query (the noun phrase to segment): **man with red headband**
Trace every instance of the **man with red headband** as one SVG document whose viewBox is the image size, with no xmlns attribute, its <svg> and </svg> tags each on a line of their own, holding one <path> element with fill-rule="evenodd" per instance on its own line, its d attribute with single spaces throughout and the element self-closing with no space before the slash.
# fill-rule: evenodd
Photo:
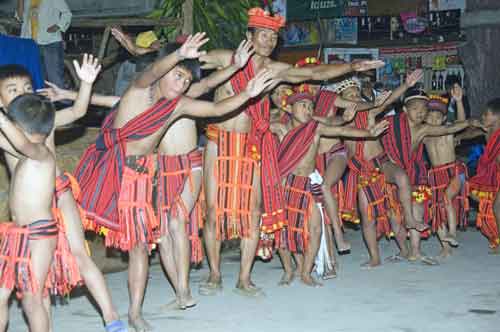
<svg viewBox="0 0 500 332">
<path fill-rule="evenodd" d="M 250 276 L 252 266 L 259 239 L 259 226 L 262 220 L 261 232 L 272 233 L 286 224 L 283 194 L 277 162 L 277 151 L 274 138 L 269 129 L 270 103 L 268 96 L 247 102 L 243 113 L 208 128 L 207 132 L 208 142 L 205 155 L 205 183 L 208 214 L 204 231 L 204 235 L 210 267 L 210 274 L 208 280 L 200 286 L 200 294 L 211 295 L 217 293 L 222 287 L 220 268 L 220 249 L 222 239 L 241 238 L 241 266 L 237 289 L 243 294 L 253 296 L 261 294 L 261 290 L 252 283 Z M 273 71 L 281 82 L 299 83 L 308 80 L 323 80 L 342 75 L 352 71 L 361 71 L 380 67 L 383 63 L 379 61 L 366 61 L 353 64 L 331 65 L 322 65 L 312 68 L 293 68 L 291 65 L 271 60 L 270 56 L 277 45 L 279 29 L 284 26 L 285 20 L 279 16 L 273 16 L 259 8 L 251 8 L 249 12 L 247 39 L 251 40 L 255 50 L 255 54 L 245 67 L 232 78 L 230 82 L 219 88 L 216 94 L 216 100 L 224 99 L 242 90 L 251 78 L 264 69 Z M 215 50 L 199 58 L 206 63 L 205 68 L 225 67 L 232 62 L 233 51 Z M 261 203 L 264 210 L 261 214 Z"/>
</svg>

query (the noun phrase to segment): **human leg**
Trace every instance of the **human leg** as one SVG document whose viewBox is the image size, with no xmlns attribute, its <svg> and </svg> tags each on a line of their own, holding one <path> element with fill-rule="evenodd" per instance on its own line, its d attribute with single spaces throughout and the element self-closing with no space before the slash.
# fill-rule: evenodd
<svg viewBox="0 0 500 332">
<path fill-rule="evenodd" d="M 322 286 L 323 285 L 312 278 L 311 274 L 314 266 L 314 262 L 319 250 L 321 238 L 322 231 L 321 222 L 321 217 L 320 212 L 316 204 L 313 204 L 311 216 L 309 220 L 308 230 L 309 234 L 308 244 L 305 249 L 304 258 L 304 263 L 301 272 L 301 279 L 303 283 L 309 286 L 316 287 Z"/>
<path fill-rule="evenodd" d="M 367 246 L 368 252 L 370 258 L 368 262 L 362 264 L 362 267 L 371 268 L 378 266 L 381 264 L 377 238 L 377 226 L 375 220 L 370 220 L 368 213 L 369 203 L 366 195 L 363 190 L 358 190 L 358 199 L 359 209 L 361 217 L 362 229 L 363 237 Z"/>
</svg>

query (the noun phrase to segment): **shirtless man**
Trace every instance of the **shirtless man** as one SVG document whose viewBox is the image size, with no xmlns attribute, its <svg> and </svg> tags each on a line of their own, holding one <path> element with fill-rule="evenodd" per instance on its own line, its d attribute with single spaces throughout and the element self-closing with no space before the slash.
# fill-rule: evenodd
<svg viewBox="0 0 500 332">
<path fill-rule="evenodd" d="M 316 159 L 320 145 L 321 138 L 326 136 L 331 137 L 345 136 L 359 138 L 373 138 L 381 134 L 387 128 L 388 122 L 382 121 L 366 130 L 348 127 L 328 126 L 313 119 L 315 93 L 311 91 L 308 85 L 303 85 L 296 88 L 293 94 L 287 98 L 287 111 L 292 114 L 291 121 L 287 124 L 274 125 L 273 128 L 281 138 L 279 153 L 279 159 L 281 175 L 285 181 L 285 195 L 288 226 L 279 231 L 277 238 L 277 244 L 285 272 L 279 285 L 289 285 L 294 277 L 290 252 L 293 253 L 301 280 L 306 285 L 316 287 L 321 285 L 311 275 L 320 244 L 322 229 L 322 220 L 319 209 L 322 207 L 314 204 L 315 196 L 321 195 L 321 176 L 316 170 Z M 350 109 L 348 113 L 354 116 L 354 110 Z M 293 162 L 286 162 L 291 158 Z"/>
<path fill-rule="evenodd" d="M 142 304 L 147 279 L 148 263 L 148 252 L 152 247 L 155 237 L 153 231 L 159 227 L 152 205 L 152 178 L 154 174 L 154 162 L 152 154 L 167 130 L 174 122 L 184 117 L 208 117 L 221 116 L 237 109 L 250 99 L 255 97 L 265 89 L 275 83 L 270 72 L 262 71 L 258 73 L 244 91 L 233 97 L 217 103 L 213 103 L 196 100 L 183 95 L 188 89 L 198 70 L 196 59 L 205 53 L 198 49 L 208 41 L 202 32 L 193 36 L 189 36 L 184 44 L 174 52 L 160 58 L 136 78 L 121 99 L 115 111 L 106 118 L 96 143 L 87 149 L 76 171 L 77 177 L 82 187 L 82 204 L 93 224 L 94 230 L 103 230 L 106 235 L 105 246 L 118 248 L 129 253 L 129 324 L 138 331 L 148 331 L 152 328 L 142 317 Z"/>
<path fill-rule="evenodd" d="M 279 178 L 274 140 L 269 129 L 269 99 L 267 96 L 248 105 L 245 112 L 208 128 L 207 133 L 209 140 L 205 152 L 204 167 L 207 208 L 208 215 L 204 229 L 204 236 L 210 269 L 208 280 L 200 285 L 200 295 L 214 295 L 222 289 L 220 266 L 220 255 L 221 241 L 226 238 L 241 238 L 241 265 L 236 291 L 241 294 L 252 296 L 262 295 L 262 291 L 253 284 L 250 277 L 251 270 L 260 234 L 259 227 L 262 218 L 261 231 L 271 233 L 285 224 L 283 193 Z M 241 90 L 255 73 L 262 69 L 267 69 L 276 73 L 279 80 L 283 82 L 297 83 L 309 80 L 322 80 L 339 76 L 352 71 L 362 71 L 382 66 L 380 61 L 372 61 L 339 65 L 323 65 L 312 68 L 294 68 L 288 64 L 274 61 L 269 58 L 277 44 L 279 30 L 284 24 L 284 19 L 278 16 L 273 16 L 259 8 L 252 8 L 249 12 L 249 18 L 247 38 L 252 41 L 255 50 L 255 54 L 244 69 L 238 73 L 227 83 L 217 90 L 216 99 L 222 100 Z M 200 59 L 206 63 L 205 67 L 218 68 L 227 66 L 232 62 L 233 51 L 215 50 Z M 265 211 L 261 215 L 261 203 Z"/>
<path fill-rule="evenodd" d="M 53 130 L 55 109 L 49 101 L 33 94 L 29 94 L 15 98 L 8 107 L 9 117 L 0 111 L 0 147 L 9 154 L 15 156 L 19 161 L 13 173 L 9 194 L 9 208 L 14 222 L 2 225 L 2 235 L 0 243 L 2 250 L 0 262 L 2 273 L 0 288 L 0 331 L 6 331 L 8 320 L 8 305 L 11 292 L 16 288 L 28 320 L 29 330 L 35 332 L 48 332 L 50 327 L 48 314 L 43 304 L 43 297 L 48 295 L 44 287 L 57 244 L 58 227 L 51 210 L 55 188 L 55 178 L 56 170 L 55 157 L 46 145 L 46 139 Z"/>
<path fill-rule="evenodd" d="M 457 224 L 463 225 L 467 222 L 468 200 L 466 189 L 467 173 L 467 167 L 463 162 L 456 159 L 455 148 L 455 135 L 444 135 L 435 137 L 427 137 L 423 140 L 431 166 L 429 173 L 429 185 L 432 191 L 432 195 L 428 220 L 432 225 L 432 230 L 437 233 L 442 245 L 441 258 L 445 258 L 452 254 L 451 247 L 458 247 L 457 233 Z M 428 106 L 429 112 L 426 119 L 427 124 L 433 126 L 441 126 L 446 122 L 448 109 L 448 99 L 437 96 L 432 96 Z M 457 107 L 457 122 L 462 122 L 466 120 L 465 111 L 462 100 L 463 93 L 460 85 L 456 84 L 451 90 L 451 96 L 455 99 Z"/>
</svg>

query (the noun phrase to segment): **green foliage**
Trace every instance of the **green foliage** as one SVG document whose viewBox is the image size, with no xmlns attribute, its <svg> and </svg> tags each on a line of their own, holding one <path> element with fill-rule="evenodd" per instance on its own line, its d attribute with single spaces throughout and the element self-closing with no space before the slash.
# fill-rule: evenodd
<svg viewBox="0 0 500 332">
<path fill-rule="evenodd" d="M 244 37 L 245 35 L 247 20 L 247 12 L 249 8 L 261 6 L 262 0 L 193 0 L 193 16 L 194 32 L 205 31 L 210 39 L 207 49 L 222 48 L 235 48 Z M 163 17 L 182 17 L 182 6 L 185 0 L 162 0 L 158 9 L 151 13 L 150 17 L 156 18 Z M 158 33 L 163 37 L 171 40 L 181 32 L 182 26 L 162 28 Z"/>
</svg>

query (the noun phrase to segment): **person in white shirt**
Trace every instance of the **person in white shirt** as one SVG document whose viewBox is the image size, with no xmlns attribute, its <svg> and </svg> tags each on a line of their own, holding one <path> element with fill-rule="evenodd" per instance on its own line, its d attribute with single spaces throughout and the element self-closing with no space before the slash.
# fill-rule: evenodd
<svg viewBox="0 0 500 332">
<path fill-rule="evenodd" d="M 22 22 L 21 37 L 33 39 L 39 45 L 42 59 L 45 79 L 61 87 L 64 87 L 64 48 L 62 35 L 69 27 L 71 23 L 72 14 L 67 4 L 64 0 L 18 0 L 17 16 Z"/>
</svg>

